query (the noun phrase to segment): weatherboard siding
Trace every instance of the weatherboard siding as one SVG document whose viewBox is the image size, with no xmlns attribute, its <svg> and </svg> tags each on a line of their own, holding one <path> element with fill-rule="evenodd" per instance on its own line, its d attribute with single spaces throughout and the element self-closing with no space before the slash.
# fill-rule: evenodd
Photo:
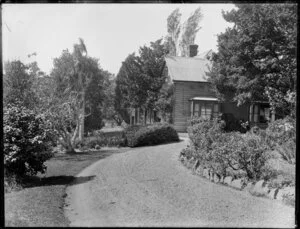
<svg viewBox="0 0 300 229">
<path fill-rule="evenodd" d="M 210 88 L 209 83 L 205 82 L 196 82 L 178 81 L 174 81 L 174 88 L 175 102 L 173 112 L 173 116 L 174 128 L 179 132 L 186 132 L 187 130 L 188 119 L 190 118 L 190 104 L 189 100 L 194 97 L 200 97 L 198 96 L 209 97 L 215 97 L 214 93 L 213 92 Z"/>
</svg>

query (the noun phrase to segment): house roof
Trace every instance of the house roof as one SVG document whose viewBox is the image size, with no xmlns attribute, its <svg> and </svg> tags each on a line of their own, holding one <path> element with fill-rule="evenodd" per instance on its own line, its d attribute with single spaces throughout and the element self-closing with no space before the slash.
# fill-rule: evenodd
<svg viewBox="0 0 300 229">
<path fill-rule="evenodd" d="M 169 74 L 172 80 L 175 81 L 186 81 L 203 82 L 207 82 L 207 74 L 205 73 L 209 72 L 209 70 L 211 66 L 211 62 L 208 60 L 203 58 L 193 57 L 183 57 L 171 56 L 167 55 L 165 58 L 168 69 Z"/>
<path fill-rule="evenodd" d="M 194 57 L 199 58 L 204 58 L 202 59 L 210 57 L 212 55 L 213 51 L 212 49 L 209 50 L 201 53 Z"/>
</svg>

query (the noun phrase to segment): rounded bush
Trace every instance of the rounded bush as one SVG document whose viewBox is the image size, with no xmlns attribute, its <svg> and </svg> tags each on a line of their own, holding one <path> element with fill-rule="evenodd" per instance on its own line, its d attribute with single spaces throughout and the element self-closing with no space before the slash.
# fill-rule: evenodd
<svg viewBox="0 0 300 229">
<path fill-rule="evenodd" d="M 133 135 L 131 139 L 127 140 L 128 145 L 132 147 L 151 145 L 155 145 L 159 144 L 172 142 L 180 140 L 176 131 L 172 126 L 166 124 L 164 125 L 156 125 L 144 127 L 140 127 L 139 129 L 135 129 L 131 131 L 135 133 L 130 133 Z"/>
<path fill-rule="evenodd" d="M 6 174 L 14 174 L 18 176 L 30 175 L 34 175 L 38 172 L 44 173 L 46 169 L 44 162 L 52 157 L 54 155 L 51 151 L 54 141 L 54 136 L 51 127 L 51 123 L 47 122 L 43 116 L 44 115 L 36 115 L 36 113 L 20 105 L 9 105 L 4 108 L 4 165 Z"/>
</svg>

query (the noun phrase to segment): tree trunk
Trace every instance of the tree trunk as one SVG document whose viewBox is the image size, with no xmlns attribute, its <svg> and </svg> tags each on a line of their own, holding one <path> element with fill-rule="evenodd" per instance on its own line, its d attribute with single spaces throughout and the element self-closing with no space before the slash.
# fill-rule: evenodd
<svg viewBox="0 0 300 229">
<path fill-rule="evenodd" d="M 71 136 L 66 137 L 66 136 L 61 140 L 59 140 L 60 144 L 62 145 L 66 152 L 67 153 L 74 153 L 76 152 L 74 148 L 75 148 L 75 144 L 72 141 Z"/>
<path fill-rule="evenodd" d="M 85 111 L 85 93 L 83 93 L 83 99 L 82 106 L 80 111 L 79 120 L 79 139 L 81 142 L 84 138 L 84 127 Z"/>
<path fill-rule="evenodd" d="M 68 144 L 67 146 L 66 144 L 65 150 L 66 148 L 66 153 L 70 154 L 75 153 L 76 153 L 76 152 L 73 146 L 71 145 L 73 144 Z"/>
</svg>

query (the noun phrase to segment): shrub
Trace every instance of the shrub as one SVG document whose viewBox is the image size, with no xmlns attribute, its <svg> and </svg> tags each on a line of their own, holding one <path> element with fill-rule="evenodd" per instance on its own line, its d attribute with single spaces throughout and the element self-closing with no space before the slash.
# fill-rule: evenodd
<svg viewBox="0 0 300 229">
<path fill-rule="evenodd" d="M 236 177 L 247 177 L 252 180 L 256 180 L 265 176 L 269 176 L 273 173 L 266 168 L 266 162 L 269 156 L 266 152 L 267 148 L 265 141 L 266 135 L 264 131 L 257 132 L 256 134 L 249 132 L 246 134 L 242 134 L 239 132 L 225 132 L 223 129 L 224 125 L 220 119 L 208 120 L 209 119 L 198 118 L 191 121 L 191 125 L 188 129 L 191 145 L 190 147 L 182 151 L 182 154 L 189 158 L 193 157 L 199 160 L 202 166 L 212 169 L 216 173 L 223 176 L 230 175 Z"/>
<path fill-rule="evenodd" d="M 296 120 L 290 117 L 286 117 L 285 119 L 280 119 L 270 123 L 269 124 L 266 130 L 266 141 L 268 145 L 272 150 L 276 150 L 277 151 L 281 154 L 282 158 L 290 163 L 295 163 L 296 145 Z"/>
<path fill-rule="evenodd" d="M 44 173 L 46 169 L 44 162 L 52 157 L 51 146 L 52 148 L 54 137 L 50 123 L 46 121 L 42 115 L 36 115 L 35 112 L 28 109 L 20 105 L 9 105 L 4 108 L 4 165 L 6 174 L 13 174 L 17 176 L 34 175 L 38 172 Z"/>
<path fill-rule="evenodd" d="M 234 131 L 238 131 L 242 133 L 244 133 L 248 130 L 248 126 L 246 122 L 245 123 L 241 120 L 239 120 L 231 113 L 223 113 L 220 118 L 225 122 L 224 131 L 229 132 Z"/>
<path fill-rule="evenodd" d="M 222 141 L 219 141 L 213 144 L 212 157 L 210 158 L 216 158 L 218 163 L 223 163 L 223 167 L 237 171 L 239 170 L 244 171 L 247 176 L 250 180 L 257 180 L 262 178 L 263 173 L 267 159 L 269 158 L 267 152 L 266 154 L 267 147 L 261 137 L 250 133 L 243 135 L 237 132 L 231 133 L 226 133 L 221 137 Z"/>
<path fill-rule="evenodd" d="M 222 128 L 223 128 L 223 124 L 221 123 L 219 119 L 215 119 L 211 120 L 204 118 L 199 117 L 201 118 L 195 119 L 191 123 L 192 125 L 188 127 L 188 131 L 189 137 L 195 148 L 205 152 L 209 150 L 210 150 L 212 143 L 217 140 L 217 139 L 223 131 Z"/>
<path fill-rule="evenodd" d="M 19 178 L 15 175 L 11 174 L 6 174 L 4 178 L 4 189 L 5 193 L 11 192 L 13 189 L 14 191 L 22 189 L 22 187 L 21 183 L 22 183 Z"/>
<path fill-rule="evenodd" d="M 181 155 L 187 158 L 188 159 L 193 158 L 191 157 L 195 156 L 195 149 L 191 148 L 192 147 L 188 147 L 184 149 L 180 152 L 180 156 Z"/>
<path fill-rule="evenodd" d="M 135 134 L 138 130 L 142 128 L 142 126 L 134 125 L 136 126 L 127 126 L 125 129 L 124 135 L 125 139 L 125 144 L 128 146 L 132 147 L 134 146 Z"/>
<path fill-rule="evenodd" d="M 85 138 L 83 141 L 78 141 L 76 145 L 76 148 L 96 149 L 99 149 L 99 147 L 108 146 L 108 147 L 115 146 L 119 147 L 120 146 L 125 146 L 125 138 L 120 136 L 106 136 L 102 133 L 99 133 L 95 136 Z"/>
<path fill-rule="evenodd" d="M 156 145 L 158 144 L 179 141 L 179 138 L 177 133 L 175 129 L 169 125 L 165 124 L 164 125 L 160 125 L 146 126 L 140 128 L 135 132 L 136 128 L 132 131 L 132 135 L 134 131 L 134 135 L 133 138 L 129 139 L 130 140 L 127 139 L 128 146 L 133 147 L 151 145 Z"/>
</svg>

